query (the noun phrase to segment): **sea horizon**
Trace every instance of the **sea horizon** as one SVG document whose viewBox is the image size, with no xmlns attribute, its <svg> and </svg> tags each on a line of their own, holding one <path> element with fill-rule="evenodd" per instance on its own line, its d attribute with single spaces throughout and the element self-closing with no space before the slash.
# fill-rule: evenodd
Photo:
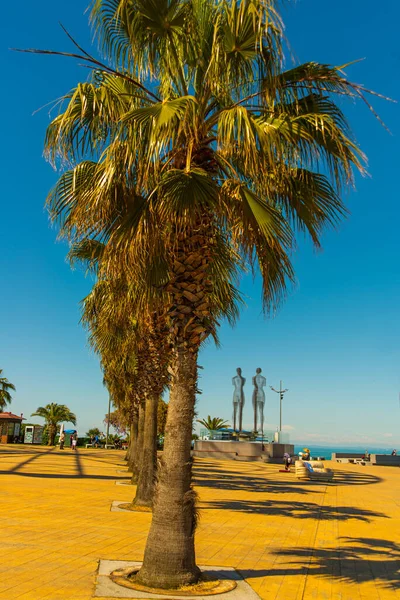
<svg viewBox="0 0 400 600">
<path fill-rule="evenodd" d="M 390 454 L 396 447 L 395 445 L 390 447 L 373 445 L 375 446 L 345 445 L 336 444 L 338 445 L 310 445 L 293 442 L 294 448 L 294 454 L 296 455 L 304 449 L 302 448 L 309 448 L 311 456 L 320 456 L 330 460 L 332 453 L 341 453 L 352 452 L 364 454 L 367 450 L 369 454 Z"/>
</svg>

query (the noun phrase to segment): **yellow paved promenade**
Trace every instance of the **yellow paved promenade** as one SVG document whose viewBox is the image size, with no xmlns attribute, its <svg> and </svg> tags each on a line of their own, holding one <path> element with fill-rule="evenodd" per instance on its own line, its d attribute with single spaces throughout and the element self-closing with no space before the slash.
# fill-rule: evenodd
<svg viewBox="0 0 400 600">
<path fill-rule="evenodd" d="M 197 538 L 197 562 L 204 565 L 231 566 L 238 569 L 261 598 L 267 600 L 382 600 L 400 598 L 400 469 L 392 467 L 367 467 L 347 465 L 334 465 L 338 477 L 333 485 L 296 481 L 294 474 L 279 473 L 277 466 L 247 463 L 198 460 L 195 467 L 196 485 L 201 501 L 201 518 Z M 113 500 L 129 501 L 134 496 L 134 488 L 116 484 L 117 479 L 125 479 L 123 451 L 87 450 L 77 451 L 2 445 L 0 449 L 0 534 L 0 598 L 9 600 L 70 599 L 89 599 L 93 597 L 98 559 L 141 560 L 151 514 L 109 511 Z"/>
</svg>

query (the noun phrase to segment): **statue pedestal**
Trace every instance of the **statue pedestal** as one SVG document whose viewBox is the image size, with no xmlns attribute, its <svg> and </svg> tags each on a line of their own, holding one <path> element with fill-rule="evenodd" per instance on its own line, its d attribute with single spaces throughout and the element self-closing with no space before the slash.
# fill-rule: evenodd
<svg viewBox="0 0 400 600">
<path fill-rule="evenodd" d="M 272 443 L 264 444 L 264 450 L 261 442 L 239 441 L 215 441 L 196 440 L 192 456 L 200 458 L 212 458 L 222 460 L 259 461 L 277 463 L 282 463 L 284 452 L 294 456 L 294 446 L 290 444 L 278 444 Z"/>
<path fill-rule="evenodd" d="M 291 456 L 294 456 L 294 444 L 273 443 L 269 443 L 264 445 L 264 450 L 262 458 L 263 462 L 274 463 L 282 463 L 285 452 Z"/>
</svg>

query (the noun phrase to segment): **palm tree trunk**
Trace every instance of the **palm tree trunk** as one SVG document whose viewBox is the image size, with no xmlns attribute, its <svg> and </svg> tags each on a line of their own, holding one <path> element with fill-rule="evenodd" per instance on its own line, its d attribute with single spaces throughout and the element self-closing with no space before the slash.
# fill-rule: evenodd
<svg viewBox="0 0 400 600">
<path fill-rule="evenodd" d="M 158 394 L 149 398 L 146 402 L 146 406 L 144 424 L 143 441 L 141 467 L 138 476 L 136 495 L 133 504 L 141 506 L 146 506 L 151 507 L 153 502 L 153 496 L 156 473 L 157 457 L 157 412 L 159 399 Z"/>
<path fill-rule="evenodd" d="M 129 467 L 133 459 L 133 455 L 134 455 L 137 442 L 138 430 L 138 413 L 136 410 L 133 414 L 132 421 L 130 425 L 130 438 L 126 458 Z"/>
<path fill-rule="evenodd" d="M 132 407 L 130 412 L 131 416 L 130 431 L 130 438 L 129 443 L 126 460 L 128 461 L 128 470 L 130 470 L 129 467 L 131 465 L 135 451 L 137 443 L 138 431 L 138 413 L 139 409 L 136 405 Z"/>
<path fill-rule="evenodd" d="M 173 359 L 172 368 L 174 374 L 171 388 L 165 436 L 164 450 L 158 473 L 158 481 L 154 497 L 152 522 L 146 545 L 143 565 L 137 577 L 140 582 L 153 587 L 166 588 L 173 588 L 196 582 L 201 572 L 196 565 L 194 538 L 196 523 L 195 494 L 191 487 L 192 460 L 190 454 L 197 374 L 197 353 L 180 348 Z"/>
<path fill-rule="evenodd" d="M 50 446 L 54 446 L 55 444 L 55 437 L 57 429 L 56 425 L 52 424 L 49 424 L 48 428 L 49 438 L 48 445 Z"/>
<path fill-rule="evenodd" d="M 128 471 L 132 471 L 132 484 L 136 484 L 140 471 L 141 467 L 142 457 L 143 439 L 144 435 L 145 411 L 145 403 L 141 401 L 139 405 L 138 416 L 138 427 L 137 442 L 135 445 L 134 451 L 132 453 L 132 459 L 131 463 L 128 468 Z"/>
</svg>

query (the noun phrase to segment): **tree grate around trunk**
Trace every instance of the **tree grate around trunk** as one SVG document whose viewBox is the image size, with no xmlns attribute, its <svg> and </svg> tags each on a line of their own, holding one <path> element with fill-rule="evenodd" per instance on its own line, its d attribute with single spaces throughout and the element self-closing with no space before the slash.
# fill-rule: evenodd
<svg viewBox="0 0 400 600">
<path fill-rule="evenodd" d="M 121 501 L 112 501 L 111 512 L 124 512 L 128 511 L 133 512 L 139 512 L 152 513 L 152 508 L 147 506 L 141 505 L 137 505 L 131 502 Z"/>
<path fill-rule="evenodd" d="M 241 573 L 233 567 L 222 566 L 198 565 L 204 579 L 212 582 L 218 580 L 225 586 L 208 590 L 200 589 L 196 586 L 188 586 L 180 590 L 173 589 L 167 590 L 132 586 L 132 577 L 128 577 L 138 572 L 143 563 L 138 561 L 112 560 L 100 559 L 96 579 L 94 598 L 119 598 L 128 600 L 177 600 L 182 597 L 186 600 L 200 600 L 209 596 L 214 596 L 220 600 L 260 600 L 260 596 L 256 593 L 243 577 Z"/>
<path fill-rule="evenodd" d="M 203 573 L 199 582 L 195 584 L 183 586 L 177 589 L 164 590 L 164 589 L 147 587 L 135 581 L 135 577 L 139 571 L 139 567 L 130 567 L 126 568 L 121 568 L 117 569 L 110 574 L 111 580 L 118 585 L 139 591 L 155 594 L 161 594 L 167 596 L 180 596 L 184 597 L 203 596 L 208 596 L 217 595 L 229 592 L 236 588 L 237 584 L 235 580 L 222 580 L 214 577 L 209 573 Z"/>
<path fill-rule="evenodd" d="M 135 512 L 148 512 L 152 513 L 152 507 L 147 506 L 145 505 L 141 505 L 133 503 L 125 503 L 123 504 L 119 504 L 119 508 L 123 510 L 127 510 Z"/>
</svg>

